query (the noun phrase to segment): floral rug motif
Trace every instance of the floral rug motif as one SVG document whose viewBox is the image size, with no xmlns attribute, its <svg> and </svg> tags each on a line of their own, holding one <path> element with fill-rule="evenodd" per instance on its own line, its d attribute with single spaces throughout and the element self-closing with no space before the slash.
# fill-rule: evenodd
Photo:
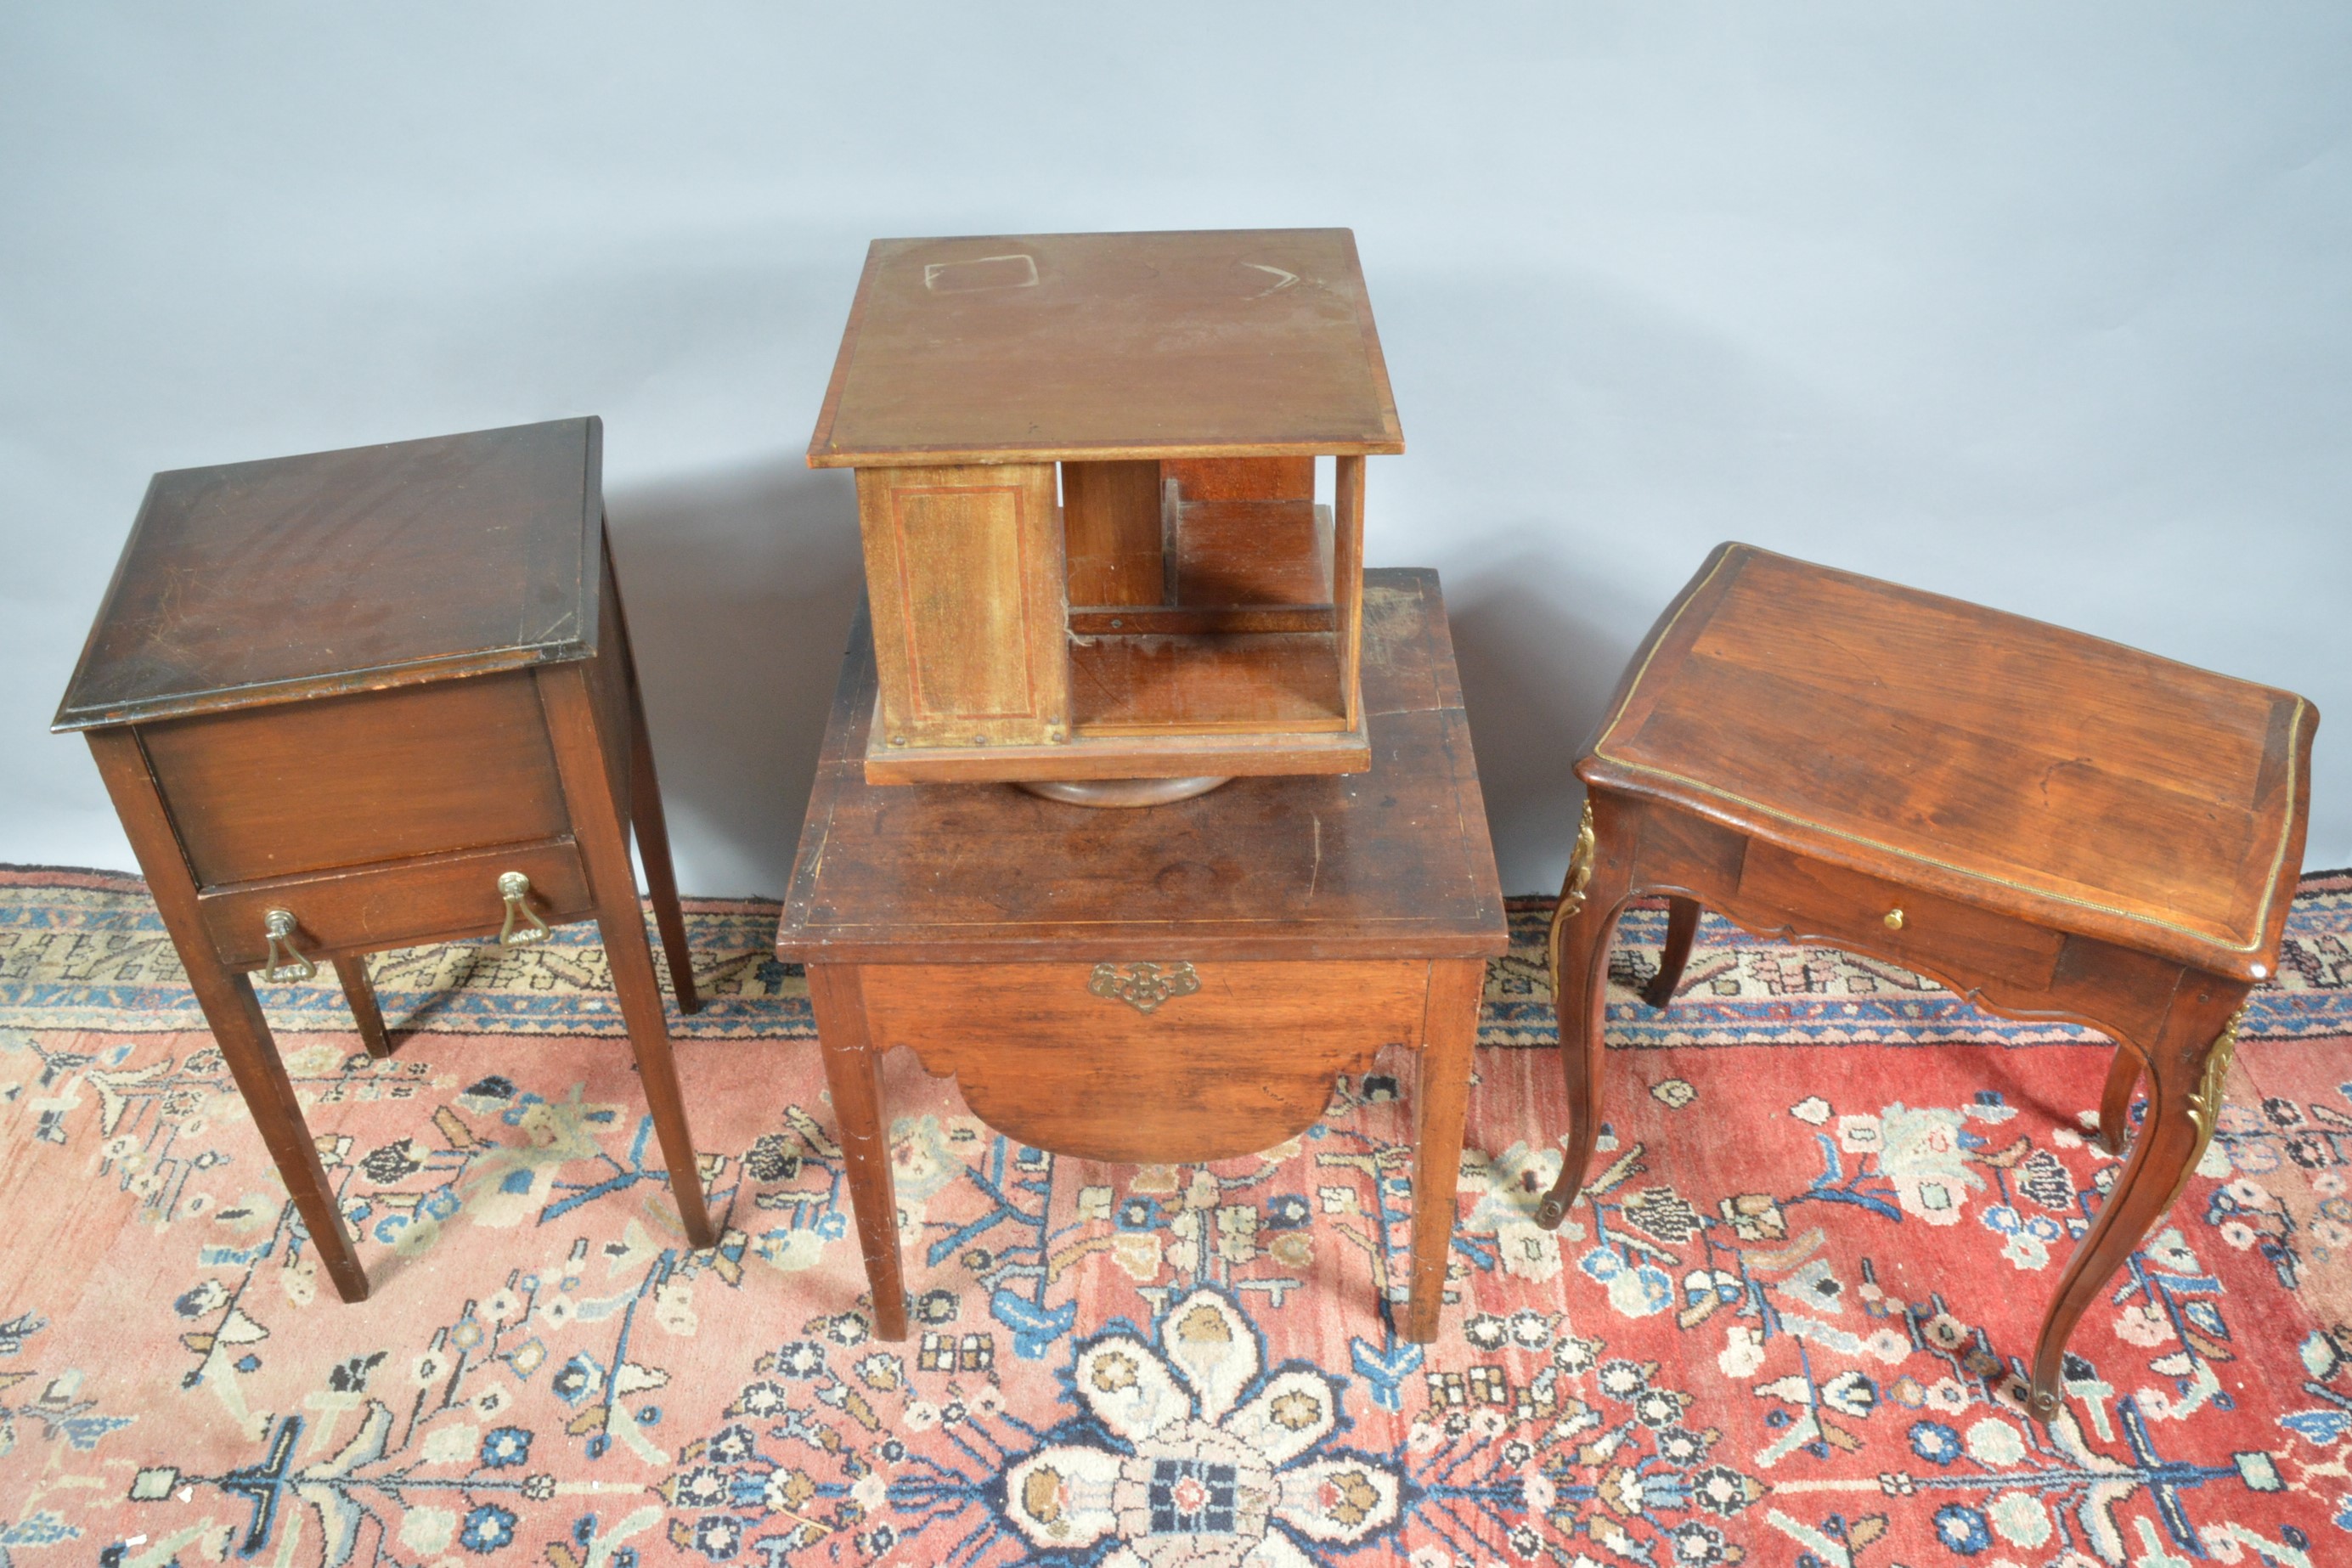
<svg viewBox="0 0 2352 1568">
<path fill-rule="evenodd" d="M 590 926 L 520 954 L 458 943 L 372 961 L 399 1054 L 372 1062 L 331 986 L 268 987 L 264 1003 L 373 1284 L 364 1304 L 334 1299 L 135 878 L 18 868 L 0 879 L 0 1564 L 741 1563 L 1575 1565 L 2330 1564 L 2352 1553 L 2352 873 L 2305 878 L 2277 982 L 2255 994 L 2215 1142 L 2180 1202 L 2075 1331 L 2060 1417 L 2042 1428 L 2021 1415 L 2019 1370 L 2058 1271 L 2118 1167 L 2087 1140 L 2110 1048 L 2082 1030 L 1998 1021 L 1876 960 L 1751 941 L 1710 917 L 1672 1010 L 1612 994 L 1610 1113 L 1594 1183 L 1558 1234 L 1531 1225 L 1565 1128 L 1537 899 L 1514 901 L 1514 952 L 1491 967 L 1444 1323 L 1433 1346 L 1398 1338 L 1411 1205 L 1406 1062 L 1340 1080 L 1317 1128 L 1262 1155 L 1203 1166 L 1112 1166 L 1055 1157 L 994 1134 L 902 1054 L 885 1064 L 914 1333 L 876 1342 L 801 974 L 766 956 L 773 904 L 697 901 L 688 919 L 711 1007 L 679 1025 L 679 1058 L 721 1245 L 686 1249 Z M 1654 972 L 1664 911 L 1636 909 L 1612 967 L 1623 987 Z"/>
</svg>

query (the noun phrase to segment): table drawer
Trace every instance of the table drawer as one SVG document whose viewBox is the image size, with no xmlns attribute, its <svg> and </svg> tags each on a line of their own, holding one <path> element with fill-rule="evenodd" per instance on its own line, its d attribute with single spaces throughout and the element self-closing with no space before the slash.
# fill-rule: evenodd
<svg viewBox="0 0 2352 1568">
<path fill-rule="evenodd" d="M 1759 927 L 1786 923 L 1796 932 L 1939 973 L 1958 984 L 1996 980 L 2033 990 L 2045 990 L 2053 975 L 2065 934 L 1888 881 L 1801 857 L 1761 840 L 1748 842 L 1738 886 L 1738 912 Z"/>
<path fill-rule="evenodd" d="M 594 910 L 577 850 L 569 838 L 396 862 L 307 877 L 278 879 L 204 891 L 198 900 L 222 961 L 236 969 L 259 969 L 268 962 L 267 911 L 283 908 L 296 917 L 295 946 L 309 956 L 365 952 L 498 932 L 505 918 L 506 905 L 498 884 L 504 872 L 521 872 L 530 882 L 527 906 L 550 925 L 590 916 Z"/>
<path fill-rule="evenodd" d="M 295 703 L 271 705 L 141 726 L 141 740 L 199 886 L 213 887 L 562 837 L 571 828 L 534 676 L 520 671 Z"/>
<path fill-rule="evenodd" d="M 1344 962 L 1223 962 L 1192 964 L 1173 960 L 1151 965 L 1060 963 L 864 966 L 859 974 L 868 1037 L 875 1048 L 911 1046 L 933 1074 L 954 1073 L 971 1110 L 991 1125 L 1030 1144 L 1066 1154 L 1126 1162 L 1197 1161 L 1246 1155 L 1273 1146 L 1309 1127 L 1326 1107 L 1336 1073 L 1363 1070 L 1383 1046 L 1420 1046 L 1431 970 L 1427 960 Z"/>
</svg>

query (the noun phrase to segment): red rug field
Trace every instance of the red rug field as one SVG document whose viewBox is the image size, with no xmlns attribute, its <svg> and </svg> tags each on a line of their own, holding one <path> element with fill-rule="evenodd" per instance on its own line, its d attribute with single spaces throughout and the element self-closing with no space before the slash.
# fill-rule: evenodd
<svg viewBox="0 0 2352 1568">
<path fill-rule="evenodd" d="M 1492 968 L 1444 1326 L 1426 1349 L 1391 1331 L 1410 1204 L 1406 1110 L 1386 1075 L 1343 1081 L 1310 1134 L 1255 1157 L 1206 1167 L 1111 1167 L 1055 1158 L 997 1137 L 906 1058 L 888 1064 L 916 1337 L 875 1342 L 801 976 L 766 957 L 773 905 L 703 901 L 688 912 L 710 1007 L 680 1026 L 680 1058 L 723 1245 L 684 1249 L 591 926 L 518 954 L 458 944 L 373 961 L 400 1053 L 370 1062 L 331 988 L 268 987 L 265 1002 L 375 1285 L 363 1305 L 337 1302 L 194 1007 L 141 884 L 111 874 L 0 870 L 0 1565 L 527 1563 L 1377 1564 L 2337 1564 L 2352 1552 L 2352 874 L 2305 878 L 2279 983 L 2255 994 L 2218 1139 L 2180 1204 L 2076 1332 L 2064 1413 L 2045 1431 L 2020 1415 L 2016 1374 L 2058 1267 L 2116 1164 L 2085 1141 L 2109 1049 L 2079 1031 L 1993 1021 L 1898 969 L 1824 951 L 1756 944 L 1711 919 L 1671 1012 L 1616 997 L 1606 1172 L 1556 1237 L 1529 1223 L 1565 1126 L 1535 900 L 1519 904 L 1516 952 Z M 1664 917 L 1632 917 L 1618 978 L 1648 973 Z"/>
</svg>

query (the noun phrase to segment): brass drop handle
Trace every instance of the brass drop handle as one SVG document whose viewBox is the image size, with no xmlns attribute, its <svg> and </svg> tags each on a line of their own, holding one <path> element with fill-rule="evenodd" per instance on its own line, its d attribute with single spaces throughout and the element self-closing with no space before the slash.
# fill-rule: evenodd
<svg viewBox="0 0 2352 1568">
<path fill-rule="evenodd" d="M 1888 911 L 1883 918 L 1883 923 L 1890 930 L 1899 931 L 1904 928 L 1906 917 L 1903 910 L 1898 907 Z"/>
<path fill-rule="evenodd" d="M 550 935 L 550 928 L 527 903 L 531 886 L 526 874 L 515 871 L 500 874 L 497 885 L 505 905 L 504 921 L 497 941 L 503 946 L 521 946 L 544 942 Z M 518 916 L 528 925 L 518 930 Z"/>
<path fill-rule="evenodd" d="M 316 963 L 298 950 L 293 942 L 298 928 L 297 917 L 289 910 L 273 908 L 265 911 L 265 931 L 268 941 L 268 963 L 263 977 L 269 982 L 306 981 L 315 977 L 318 972 Z"/>
</svg>

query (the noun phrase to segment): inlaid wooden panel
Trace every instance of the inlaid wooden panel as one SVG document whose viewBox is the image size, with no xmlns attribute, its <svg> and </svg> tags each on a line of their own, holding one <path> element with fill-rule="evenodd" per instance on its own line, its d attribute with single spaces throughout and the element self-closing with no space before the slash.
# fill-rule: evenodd
<svg viewBox="0 0 2352 1568">
<path fill-rule="evenodd" d="M 1041 742 L 1066 724 L 1068 674 L 1064 652 L 1065 566 L 1050 464 L 859 471 L 860 510 L 886 736 L 912 747 Z"/>
<path fill-rule="evenodd" d="M 558 836 L 568 830 L 568 819 L 533 674 L 517 671 L 348 697 L 238 710 L 140 726 L 139 734 L 199 885 L 208 886 Z"/>
</svg>

